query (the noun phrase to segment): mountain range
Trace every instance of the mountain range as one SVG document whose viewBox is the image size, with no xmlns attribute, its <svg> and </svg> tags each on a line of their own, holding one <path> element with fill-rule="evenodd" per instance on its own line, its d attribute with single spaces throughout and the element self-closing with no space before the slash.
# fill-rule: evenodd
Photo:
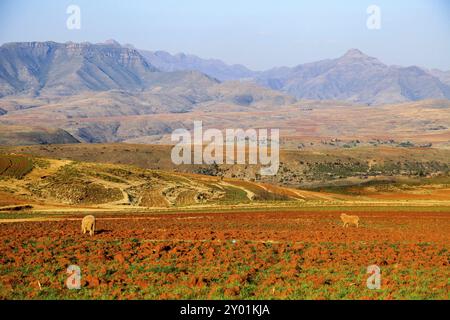
<svg viewBox="0 0 450 320">
<path fill-rule="evenodd" d="M 171 114 L 179 114 L 197 111 L 214 113 L 223 111 L 232 112 L 270 110 L 295 103 L 296 99 L 283 93 L 259 86 L 251 82 L 228 81 L 223 83 L 212 77 L 194 70 L 164 72 L 158 69 L 145 59 L 137 50 L 111 42 L 99 44 L 81 43 L 30 42 L 6 44 L 0 47 L 0 141 L 15 141 L 15 144 L 40 143 L 50 143 L 64 137 L 63 141 L 83 141 L 88 142 L 121 141 L 132 138 L 156 135 L 169 132 L 173 127 L 180 126 L 179 122 L 168 124 L 163 118 L 148 120 L 141 118 L 148 115 Z M 68 138 L 57 129 L 64 129 L 73 138 Z M 42 126 L 49 129 L 43 133 Z"/>
<path fill-rule="evenodd" d="M 377 59 L 369 56 L 356 49 L 349 49 L 342 57 L 303 64 L 293 67 L 279 67 L 264 71 L 253 71 L 241 65 L 228 65 L 219 60 L 209 59 L 202 59 L 193 55 L 179 54 L 173 55 L 163 51 L 147 51 L 141 50 L 140 53 L 152 64 L 161 70 L 167 71 L 180 70 L 196 70 L 222 81 L 233 80 L 251 80 L 263 86 L 286 93 L 300 99 L 325 100 L 344 100 L 371 105 L 423 100 L 428 99 L 450 99 L 450 71 L 429 70 L 415 66 L 405 67 L 385 65 Z"/>
<path fill-rule="evenodd" d="M 230 66 L 218 60 L 206 60 L 195 56 L 138 50 L 130 45 L 121 45 L 113 40 L 101 44 L 41 42 L 10 43 L 0 46 L 0 144 L 10 143 L 19 144 L 70 142 L 168 142 L 167 137 L 176 128 L 191 128 L 193 119 L 203 120 L 205 127 L 265 127 L 269 124 L 286 129 L 283 134 L 300 141 L 323 137 L 365 135 L 368 139 L 376 134 L 380 125 L 402 139 L 426 133 L 437 137 L 421 141 L 444 141 L 450 124 L 446 122 L 450 100 L 449 72 L 412 67 L 388 66 L 356 49 L 350 50 L 340 58 L 299 65 L 293 68 L 282 67 L 264 71 L 252 71 L 240 65 Z M 353 120 L 370 115 L 373 123 L 356 128 Z M 340 126 L 336 120 L 342 110 L 349 119 L 341 118 Z M 428 113 L 419 118 L 415 113 L 418 109 Z M 419 101 L 417 106 L 406 103 Z M 380 105 L 379 109 L 367 105 Z M 398 108 L 394 103 L 404 104 Z"/>
<path fill-rule="evenodd" d="M 8 43 L 0 46 L 0 96 L 20 95 L 43 96 L 67 96 L 85 92 L 117 90 L 136 92 L 157 88 L 186 87 L 197 90 L 225 81 L 233 80 L 250 81 L 267 88 L 277 90 L 299 99 L 324 100 L 344 100 L 362 104 L 374 105 L 431 99 L 450 99 L 450 73 L 438 70 L 429 70 L 414 66 L 407 67 L 389 66 L 367 55 L 356 49 L 352 49 L 339 58 L 303 64 L 293 67 L 279 67 L 264 71 L 253 71 L 241 65 L 229 65 L 219 60 L 201 58 L 183 53 L 172 55 L 168 52 L 139 50 L 130 45 L 121 45 L 113 39 L 101 44 L 81 43 L 32 42 L 24 43 Z"/>
</svg>

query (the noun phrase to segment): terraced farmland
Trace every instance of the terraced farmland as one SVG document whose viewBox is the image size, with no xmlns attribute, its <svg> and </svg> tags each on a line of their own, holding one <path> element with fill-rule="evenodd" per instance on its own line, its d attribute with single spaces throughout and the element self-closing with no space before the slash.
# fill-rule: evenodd
<svg viewBox="0 0 450 320">
<path fill-rule="evenodd" d="M 23 156 L 9 155 L 0 155 L 0 177 L 6 177 L 18 179 L 21 179 L 33 169 L 33 163 L 31 159 L 27 157 Z"/>
<path fill-rule="evenodd" d="M 224 205 L 260 203 L 283 201 L 287 202 L 304 201 L 305 198 L 296 191 L 280 187 L 269 188 L 255 182 L 244 182 L 234 179 L 193 174 L 143 169 L 127 165 L 92 163 L 63 160 L 35 158 L 15 155 L 2 155 L 2 176 L 11 178 L 3 181 L 0 186 L 0 192 L 5 198 L 14 200 L 4 205 L 12 205 L 26 201 L 30 203 L 37 203 L 45 201 L 47 207 L 58 207 L 65 206 L 69 208 L 92 207 L 117 210 L 135 208 L 169 208 L 209 205 L 219 206 Z M 45 162 L 45 166 L 40 165 L 34 166 L 33 174 L 29 174 L 33 168 L 33 163 L 38 163 Z"/>
</svg>

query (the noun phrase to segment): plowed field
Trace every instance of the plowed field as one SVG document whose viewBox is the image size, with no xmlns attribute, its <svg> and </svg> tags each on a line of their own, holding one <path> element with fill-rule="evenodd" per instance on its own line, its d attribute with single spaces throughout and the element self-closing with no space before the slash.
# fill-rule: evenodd
<svg viewBox="0 0 450 320">
<path fill-rule="evenodd" d="M 450 212 L 352 212 L 360 217 L 361 227 L 343 228 L 337 212 L 284 212 L 210 213 L 125 216 L 100 215 L 97 221 L 97 234 L 92 237 L 80 233 L 81 217 L 64 218 L 58 221 L 35 221 L 0 224 L 0 298 L 7 299 L 217 299 L 449 299 L 449 274 Z M 65 271 L 70 264 L 81 268 L 81 290 L 68 290 L 65 285 L 68 275 Z M 369 275 L 366 271 L 371 264 L 381 268 L 381 289 L 368 290 L 366 282 Z"/>
</svg>

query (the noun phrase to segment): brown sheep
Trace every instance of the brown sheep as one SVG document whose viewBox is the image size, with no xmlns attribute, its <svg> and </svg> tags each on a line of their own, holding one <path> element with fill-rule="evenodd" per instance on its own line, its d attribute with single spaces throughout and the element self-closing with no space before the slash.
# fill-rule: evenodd
<svg viewBox="0 0 450 320">
<path fill-rule="evenodd" d="M 347 215 L 343 213 L 342 213 L 340 217 L 343 222 L 343 227 L 347 227 L 352 224 L 356 226 L 357 227 L 359 227 L 359 217 L 357 216 L 353 216 Z"/>
<path fill-rule="evenodd" d="M 95 217 L 91 215 L 87 215 L 89 216 L 85 216 L 82 220 L 82 226 L 81 228 L 84 235 L 88 230 L 91 237 L 92 236 L 93 236 L 95 232 Z"/>
</svg>

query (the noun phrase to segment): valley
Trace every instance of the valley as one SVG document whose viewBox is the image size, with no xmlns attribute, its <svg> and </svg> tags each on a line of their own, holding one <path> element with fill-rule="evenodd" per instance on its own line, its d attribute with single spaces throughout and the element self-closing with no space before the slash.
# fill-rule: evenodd
<svg viewBox="0 0 450 320">
<path fill-rule="evenodd" d="M 450 214 L 450 88 L 448 72 L 412 66 L 390 66 L 353 48 L 338 58 L 260 71 L 192 55 L 143 50 L 111 40 L 103 43 L 16 42 L 0 46 L 0 299 L 422 299 L 448 299 Z M 172 133 L 179 128 L 192 132 L 195 121 L 201 121 L 205 130 L 248 129 L 280 129 L 279 171 L 273 176 L 260 175 L 261 165 L 226 163 L 176 165 L 171 159 Z M 376 265 L 381 269 L 382 287 L 374 291 L 367 287 L 367 266 Z M 67 266 L 78 266 L 82 275 L 79 290 L 67 290 Z M 96 229 L 92 236 L 80 233 L 80 222 L 85 215 L 95 215 Z M 356 226 L 345 227 L 340 217 L 344 212 L 355 216 Z"/>
</svg>

